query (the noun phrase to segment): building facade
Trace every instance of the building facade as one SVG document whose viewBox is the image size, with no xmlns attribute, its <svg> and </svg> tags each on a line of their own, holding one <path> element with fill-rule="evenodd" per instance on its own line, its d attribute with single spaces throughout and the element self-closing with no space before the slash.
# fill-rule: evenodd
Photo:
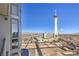
<svg viewBox="0 0 79 59">
<path fill-rule="evenodd" d="M 21 5 L 17 3 L 18 4 L 11 3 L 13 4 L 9 3 L 11 4 L 6 3 L 2 3 L 1 5 L 0 3 L 0 55 L 5 56 L 12 56 L 21 55 L 20 47 L 21 43 L 20 37 L 21 31 Z"/>
</svg>

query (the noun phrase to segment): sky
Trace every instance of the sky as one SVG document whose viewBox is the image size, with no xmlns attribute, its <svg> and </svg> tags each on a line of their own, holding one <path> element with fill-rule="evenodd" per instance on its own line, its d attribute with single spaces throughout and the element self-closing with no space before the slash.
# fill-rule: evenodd
<svg viewBox="0 0 79 59">
<path fill-rule="evenodd" d="M 22 32 L 54 32 L 54 16 L 53 18 L 55 11 L 54 13 L 55 8 L 57 10 L 58 22 L 58 32 L 61 33 L 79 33 L 79 4 L 73 3 L 75 4 L 71 3 L 68 3 L 70 4 L 66 3 L 65 4 L 63 3 L 24 3 L 26 4 L 21 4 L 21 9 L 22 7 L 21 11 L 21 15 L 22 27 Z"/>
</svg>

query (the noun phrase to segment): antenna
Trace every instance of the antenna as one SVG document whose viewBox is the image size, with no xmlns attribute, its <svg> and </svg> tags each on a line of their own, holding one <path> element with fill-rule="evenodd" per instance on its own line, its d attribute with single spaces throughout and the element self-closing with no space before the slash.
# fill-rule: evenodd
<svg viewBox="0 0 79 59">
<path fill-rule="evenodd" d="M 57 12 L 55 7 L 55 16 L 57 16 Z"/>
</svg>

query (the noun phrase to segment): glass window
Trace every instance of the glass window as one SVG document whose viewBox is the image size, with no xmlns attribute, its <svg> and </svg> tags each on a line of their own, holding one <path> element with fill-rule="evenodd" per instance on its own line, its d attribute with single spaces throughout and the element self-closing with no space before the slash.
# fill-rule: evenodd
<svg viewBox="0 0 79 59">
<path fill-rule="evenodd" d="M 18 20 L 13 18 L 12 21 L 12 23 L 17 24 L 18 24 Z"/>
<path fill-rule="evenodd" d="M 12 5 L 12 15 L 14 15 L 18 16 L 18 11 L 19 13 L 18 9 L 18 6 L 14 5 Z"/>
<path fill-rule="evenodd" d="M 13 37 L 17 37 L 18 35 L 18 28 L 17 24 L 12 24 L 12 33 Z"/>
<path fill-rule="evenodd" d="M 14 40 L 12 40 L 12 49 L 14 49 L 18 48 L 19 44 L 18 39 Z"/>
<path fill-rule="evenodd" d="M 12 37 L 18 37 L 18 21 L 16 19 L 12 19 Z"/>
<path fill-rule="evenodd" d="M 19 44 L 19 42 L 12 42 L 12 49 L 18 48 Z"/>
<path fill-rule="evenodd" d="M 18 39 L 12 39 L 12 43 L 17 42 L 18 42 Z"/>
</svg>

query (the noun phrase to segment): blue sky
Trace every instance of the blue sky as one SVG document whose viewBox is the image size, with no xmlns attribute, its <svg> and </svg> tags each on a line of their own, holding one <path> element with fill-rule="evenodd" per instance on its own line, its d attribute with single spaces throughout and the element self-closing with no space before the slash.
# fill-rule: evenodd
<svg viewBox="0 0 79 59">
<path fill-rule="evenodd" d="M 21 4 L 22 10 L 21 8 L 22 12 L 21 14 L 22 28 L 22 32 L 54 32 L 54 19 L 53 15 L 54 17 L 54 13 L 55 7 L 57 9 L 58 21 L 58 32 L 61 33 L 79 33 L 79 4 L 73 4 L 69 3 L 71 4 L 65 3 L 66 4 L 62 3 L 58 4 L 54 3 L 24 3 L 26 4 Z"/>
</svg>

